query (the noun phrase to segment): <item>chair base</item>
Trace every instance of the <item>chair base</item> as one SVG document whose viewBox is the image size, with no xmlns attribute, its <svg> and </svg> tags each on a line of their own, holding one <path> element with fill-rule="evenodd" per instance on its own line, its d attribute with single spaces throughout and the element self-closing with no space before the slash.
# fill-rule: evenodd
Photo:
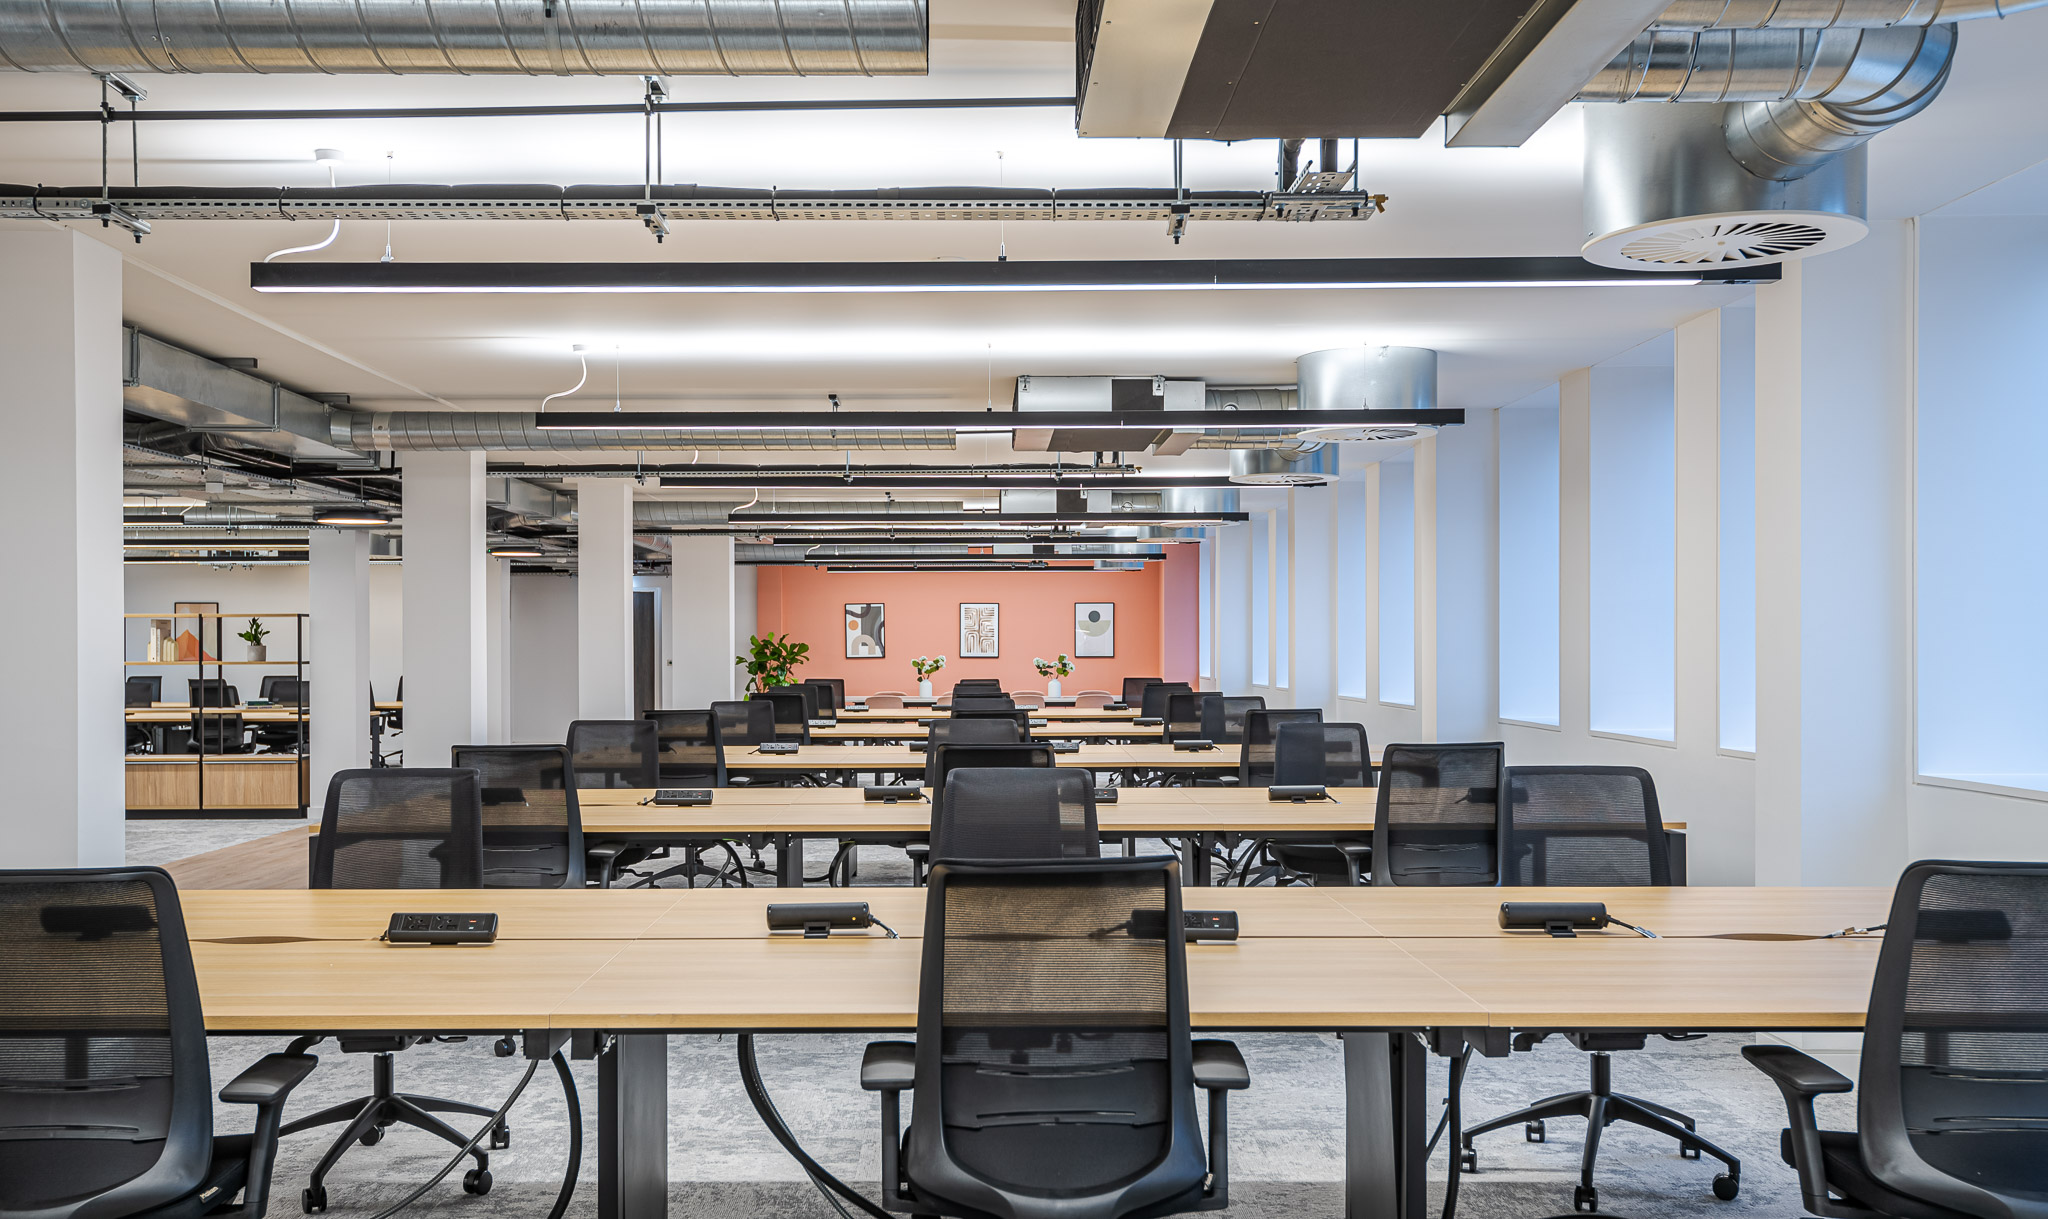
<svg viewBox="0 0 2048 1219">
<path fill-rule="evenodd" d="M 1579 1118 L 1587 1123 L 1579 1184 L 1573 1193 L 1576 1214 L 1598 1213 L 1598 1194 L 1593 1180 L 1603 1130 L 1616 1122 L 1624 1122 L 1666 1135 L 1679 1142 L 1681 1158 L 1699 1159 L 1703 1152 L 1721 1161 L 1727 1170 L 1714 1178 L 1713 1193 L 1722 1201 L 1732 1200 L 1739 1195 L 1741 1166 L 1737 1158 L 1696 1133 L 1694 1120 L 1681 1112 L 1635 1097 L 1613 1093 L 1611 1085 L 1611 1055 L 1605 1052 L 1592 1053 L 1592 1087 L 1586 1091 L 1553 1096 L 1516 1111 L 1469 1128 L 1461 1136 L 1460 1171 L 1477 1172 L 1476 1154 L 1472 1142 L 1476 1136 L 1522 1123 L 1527 1141 L 1545 1142 L 1545 1121 L 1556 1118 Z"/>
<path fill-rule="evenodd" d="M 322 1110 L 284 1125 L 278 1132 L 281 1137 L 322 1126 L 347 1123 L 316 1165 L 302 1197 L 302 1208 L 309 1214 L 326 1209 L 327 1201 L 324 1179 L 355 1142 L 370 1147 L 381 1140 L 384 1128 L 399 1122 L 427 1131 L 458 1147 L 467 1145 L 471 1138 L 433 1115 L 439 1112 L 491 1117 L 495 1110 L 470 1103 L 396 1092 L 393 1054 L 387 1051 L 373 1054 L 373 1093 Z M 490 1187 L 489 1160 L 483 1149 L 470 1149 L 476 1165 L 464 1178 L 464 1191 L 475 1194 L 487 1193 Z M 493 1150 L 510 1146 L 510 1128 L 502 1122 L 492 1130 L 488 1144 Z"/>
</svg>

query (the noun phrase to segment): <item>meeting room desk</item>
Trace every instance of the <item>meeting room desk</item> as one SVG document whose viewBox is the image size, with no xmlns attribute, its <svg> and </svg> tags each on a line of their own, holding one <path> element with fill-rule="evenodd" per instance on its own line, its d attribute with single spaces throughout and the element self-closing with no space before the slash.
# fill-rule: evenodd
<svg viewBox="0 0 2048 1219">
<path fill-rule="evenodd" d="M 867 800 L 859 789 L 840 787 L 716 788 L 709 806 L 659 806 L 641 803 L 654 795 L 649 789 L 579 789 L 581 826 L 588 839 L 617 839 L 644 845 L 683 845 L 738 838 L 771 838 L 778 846 L 778 885 L 797 886 L 803 838 L 824 838 L 842 842 L 892 844 L 922 841 L 928 836 L 932 809 L 927 800 L 888 802 Z M 1104 841 L 1166 837 L 1183 841 L 1184 878 L 1189 885 L 1211 884 L 1213 849 L 1225 836 L 1300 841 L 1371 838 L 1375 809 L 1373 789 L 1348 789 L 1340 801 L 1274 802 L 1263 789 L 1211 787 L 1120 788 L 1118 801 L 1097 803 L 1098 829 Z M 1673 839 L 1678 881 L 1683 881 L 1684 823 L 1666 823 Z"/>
<path fill-rule="evenodd" d="M 902 1034 L 914 1030 L 924 890 L 856 888 L 834 896 L 867 901 L 906 938 L 892 941 L 878 930 L 817 940 L 767 934 L 762 913 L 774 890 L 480 891 L 441 894 L 442 906 L 500 913 L 499 941 L 484 947 L 389 946 L 373 939 L 393 911 L 419 906 L 418 891 L 188 891 L 182 895 L 209 1030 L 220 1034 L 523 1033 L 530 1055 L 563 1046 L 599 1061 L 597 1168 L 600 1219 L 659 1219 L 667 1212 L 668 1034 L 847 1032 Z M 1710 939 L 1727 933 L 1772 932 L 1880 920 L 1889 896 L 1882 890 L 1678 889 L 1656 895 L 1666 938 L 1590 934 L 1567 940 L 1498 929 L 1494 903 L 1557 897 L 1556 890 L 1249 890 L 1231 893 L 1244 938 L 1188 950 L 1191 1021 L 1201 1031 L 1337 1032 L 1343 1038 L 1346 1105 L 1345 1215 L 1422 1219 L 1425 1202 L 1423 1151 L 1434 1116 L 1425 1106 L 1428 1053 L 1454 1053 L 1467 1044 L 1501 1053 L 1512 1029 L 1601 1027 L 1665 1031 L 1851 1030 L 1861 1026 L 1877 955 L 1876 940 Z M 872 1121 L 872 1113 L 847 1112 L 847 1123 Z"/>
<path fill-rule="evenodd" d="M 814 742 L 922 741 L 928 737 L 928 721 L 854 721 L 844 718 L 831 727 L 811 727 L 808 734 Z M 1164 735 L 1164 727 L 1156 725 L 1137 726 L 1127 721 L 1115 722 L 1050 721 L 1044 725 L 1033 725 L 1034 736 L 1051 739 L 1093 741 L 1161 741 Z"/>
</svg>

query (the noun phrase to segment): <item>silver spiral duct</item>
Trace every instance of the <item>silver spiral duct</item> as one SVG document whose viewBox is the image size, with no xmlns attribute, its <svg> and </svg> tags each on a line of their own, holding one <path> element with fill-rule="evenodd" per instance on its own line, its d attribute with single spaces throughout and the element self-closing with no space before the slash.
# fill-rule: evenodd
<svg viewBox="0 0 2048 1219">
<path fill-rule="evenodd" d="M 1941 92 L 1953 60 L 1957 38 L 1954 24 L 1877 29 L 1819 28 L 1722 29 L 1683 31 L 1653 29 L 1634 40 L 1578 94 L 1577 101 L 1732 103 L 1723 119 L 1729 151 L 1748 172 L 1771 181 L 1795 181 L 1924 109 Z"/>
<path fill-rule="evenodd" d="M 2012 15 L 2048 5 L 2048 0 L 1675 0 L 1652 24 L 1651 29 L 1674 30 L 1747 29 L 1868 29 L 1922 26 Z"/>
<path fill-rule="evenodd" d="M 0 0 L 0 66 L 23 71 L 324 74 L 850 76 L 923 75 L 927 70 L 927 14 L 924 0 L 605 0 L 435 0 L 431 3 L 362 3 L 358 0 L 210 0 L 200 3 L 153 0 Z"/>
<path fill-rule="evenodd" d="M 534 412 L 335 412 L 332 424 L 335 442 L 361 451 L 497 451 L 501 450 L 604 451 L 955 449 L 955 433 L 941 429 L 905 429 L 885 431 L 833 431 L 827 428 L 803 431 L 737 429 L 685 433 L 652 429 L 609 431 L 539 429 Z"/>
<path fill-rule="evenodd" d="M 908 517 L 937 514 L 959 514 L 966 510 L 961 501 L 796 501 L 769 503 L 639 500 L 634 503 L 634 520 L 637 525 L 677 526 L 747 524 L 757 520 L 772 525 L 776 516 L 795 514 L 900 515 Z"/>
</svg>

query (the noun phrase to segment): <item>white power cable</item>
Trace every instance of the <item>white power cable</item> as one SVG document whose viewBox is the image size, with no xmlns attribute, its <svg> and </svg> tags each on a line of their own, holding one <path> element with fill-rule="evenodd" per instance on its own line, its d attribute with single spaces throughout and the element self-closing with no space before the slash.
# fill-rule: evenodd
<svg viewBox="0 0 2048 1219">
<path fill-rule="evenodd" d="M 586 350 L 585 345 L 577 344 L 572 348 L 579 360 L 580 373 L 578 382 L 569 389 L 548 396 L 542 400 L 539 410 L 544 413 L 549 402 L 555 399 L 573 395 L 582 389 L 587 380 L 588 372 Z"/>
<path fill-rule="evenodd" d="M 338 238 L 341 220 L 335 219 L 331 233 L 324 240 L 315 244 L 278 250 L 266 256 L 262 262 L 267 263 L 279 257 L 290 254 L 314 252 L 327 248 Z M 334 163 L 339 156 L 337 152 L 331 158 L 324 156 L 320 158 L 326 165 L 331 190 L 336 186 Z M 316 150 L 324 154 L 333 150 Z"/>
</svg>

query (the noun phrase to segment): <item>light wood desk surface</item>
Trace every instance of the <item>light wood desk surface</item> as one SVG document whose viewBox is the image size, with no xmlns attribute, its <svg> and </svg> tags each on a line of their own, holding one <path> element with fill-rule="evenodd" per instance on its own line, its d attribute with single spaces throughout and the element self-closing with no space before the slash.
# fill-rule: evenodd
<svg viewBox="0 0 2048 1219">
<path fill-rule="evenodd" d="M 890 721 L 852 722 L 842 719 L 835 727 L 811 727 L 808 733 L 814 742 L 887 739 L 923 741 L 928 737 L 928 723 L 920 721 Z M 1068 721 L 1052 721 L 1045 725 L 1032 727 L 1033 735 L 1046 738 L 1082 740 L 1163 739 L 1163 726 L 1137 726 L 1129 723 Z"/>
<path fill-rule="evenodd" d="M 1542 932 L 1502 930 L 1498 925 L 1498 907 L 1504 901 L 1603 902 L 1614 915 L 1669 939 L 1726 936 L 1815 936 L 1884 922 L 1888 914 L 1893 890 L 1874 887 L 1746 887 L 1680 886 L 1664 888 L 1423 888 L 1380 887 L 1323 889 L 1331 900 L 1370 924 L 1379 935 L 1404 939 L 1495 937 L 1512 938 L 1550 938 Z M 1627 928 L 1613 927 L 1600 932 L 1578 932 L 1578 938 L 1642 939 Z"/>
<path fill-rule="evenodd" d="M 725 761 L 729 770 L 848 770 L 861 771 L 922 769 L 927 755 L 903 745 L 812 744 L 792 753 L 764 754 L 745 749 L 728 750 Z M 1174 770 L 1237 771 L 1240 750 L 1229 745 L 1202 752 L 1179 751 L 1169 744 L 1140 742 L 1129 744 L 1084 743 L 1078 751 L 1056 754 L 1056 766 L 1106 770 Z"/>
<path fill-rule="evenodd" d="M 838 712 L 838 719 L 859 722 L 945 719 L 951 715 L 950 710 L 941 710 L 931 707 L 910 707 L 912 708 L 875 710 L 857 709 L 843 709 Z M 1030 712 L 1031 718 L 1080 721 L 1102 720 L 1107 721 L 1136 719 L 1140 713 L 1137 709 L 1107 710 L 1098 708 L 1084 709 L 1072 707 L 1047 707 L 1043 708 L 1018 708 Z"/>
<path fill-rule="evenodd" d="M 195 710 L 210 715 L 238 715 L 248 722 L 295 722 L 301 717 L 298 708 L 279 706 L 251 707 L 246 706 L 193 708 L 185 706 L 157 706 L 148 708 L 136 707 L 124 708 L 124 721 L 133 724 L 188 724 Z"/>
</svg>

